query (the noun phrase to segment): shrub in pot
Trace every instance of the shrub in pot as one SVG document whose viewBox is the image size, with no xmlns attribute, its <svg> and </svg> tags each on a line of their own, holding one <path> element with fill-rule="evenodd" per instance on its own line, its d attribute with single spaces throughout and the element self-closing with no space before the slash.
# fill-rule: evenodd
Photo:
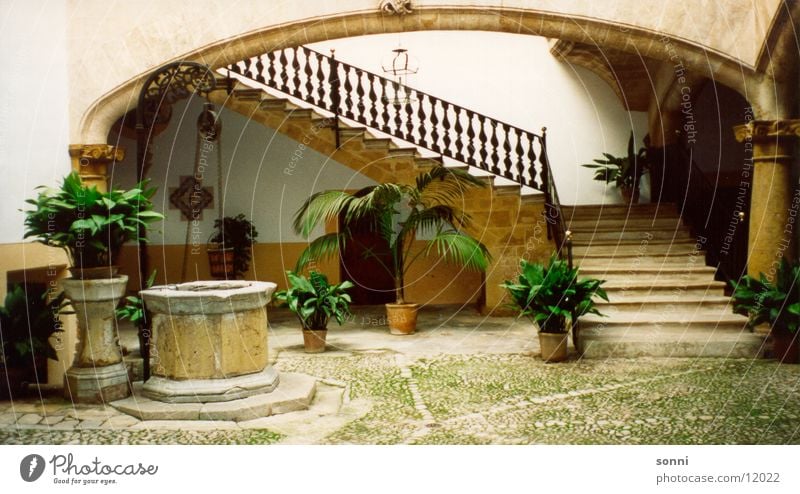
<svg viewBox="0 0 800 494">
<path fill-rule="evenodd" d="M 770 323 L 774 355 L 785 363 L 798 363 L 800 359 L 800 352 L 798 348 L 798 328 L 800 324 L 800 261 L 789 262 L 786 258 L 782 258 L 775 273 L 774 281 L 770 281 L 762 272 L 758 278 L 747 275 L 743 276 L 738 283 L 734 283 L 732 298 L 734 312 L 748 316 L 750 326 L 756 326 L 763 323 Z"/>
<path fill-rule="evenodd" d="M 46 370 L 41 370 L 46 359 L 58 360 L 57 352 L 50 340 L 51 336 L 64 331 L 58 315 L 69 313 L 66 308 L 69 304 L 63 292 L 56 294 L 50 293 L 46 290 L 25 289 L 19 285 L 15 285 L 6 295 L 4 304 L 0 309 L 0 354 L 3 360 L 2 369 L 5 374 L 0 380 L 0 398 L 12 398 L 20 392 L 26 382 L 33 382 L 40 378 L 40 370 L 46 376 Z"/>
<path fill-rule="evenodd" d="M 252 256 L 252 244 L 256 242 L 258 233 L 253 223 L 241 213 L 235 216 L 215 220 L 214 225 L 215 230 L 209 240 L 211 244 L 208 250 L 211 273 L 215 278 L 234 279 L 241 279 L 248 270 Z"/>
<path fill-rule="evenodd" d="M 327 324 L 332 317 L 341 325 L 350 314 L 350 308 L 351 296 L 345 292 L 354 285 L 350 281 L 344 281 L 332 286 L 324 274 L 314 271 L 307 278 L 287 270 L 287 276 L 290 283 L 290 289 L 277 291 L 274 298 L 295 313 L 302 325 L 304 340 L 305 353 L 319 353 L 324 351 L 327 332 Z"/>
<path fill-rule="evenodd" d="M 625 203 L 630 204 L 636 204 L 639 200 L 639 187 L 641 178 L 648 169 L 648 164 L 646 148 L 641 148 L 637 151 L 634 150 L 634 136 L 632 131 L 628 143 L 626 156 L 617 157 L 607 153 L 603 153 L 604 159 L 594 159 L 594 163 L 581 165 L 584 167 L 596 170 L 593 179 L 607 184 L 614 183 L 619 190 Z"/>
<path fill-rule="evenodd" d="M 465 172 L 441 167 L 436 167 L 417 176 L 414 185 L 388 183 L 367 187 L 354 193 L 333 190 L 316 193 L 306 200 L 295 216 L 294 230 L 307 239 L 316 227 L 331 221 L 341 221 L 341 231 L 324 235 L 312 241 L 300 256 L 296 271 L 313 261 L 331 257 L 339 252 L 340 245 L 351 239 L 354 226 L 366 218 L 371 220 L 371 228 L 386 241 L 390 253 L 370 252 L 376 258 L 390 258 L 391 262 L 381 264 L 394 279 L 395 303 L 386 305 L 390 331 L 394 334 L 412 334 L 415 330 L 418 305 L 405 300 L 406 275 L 413 264 L 421 258 L 434 255 L 470 270 L 485 271 L 490 259 L 489 252 L 483 244 L 461 230 L 469 225 L 469 217 L 456 206 L 466 189 L 485 185 L 479 179 Z M 414 243 L 419 232 L 431 237 L 423 248 L 415 249 Z"/>
<path fill-rule="evenodd" d="M 579 317 L 588 314 L 602 315 L 595 306 L 594 296 L 608 300 L 607 293 L 600 287 L 605 281 L 591 278 L 578 280 L 578 268 L 570 268 L 567 262 L 558 258 L 553 253 L 547 265 L 529 262 L 523 259 L 520 264 L 520 273 L 516 281 L 506 280 L 501 286 L 506 289 L 511 300 L 511 307 L 518 311 L 520 316 L 525 316 L 538 326 L 543 359 L 549 362 L 556 362 L 565 360 L 567 356 L 567 340 L 569 332 L 575 325 Z"/>
</svg>

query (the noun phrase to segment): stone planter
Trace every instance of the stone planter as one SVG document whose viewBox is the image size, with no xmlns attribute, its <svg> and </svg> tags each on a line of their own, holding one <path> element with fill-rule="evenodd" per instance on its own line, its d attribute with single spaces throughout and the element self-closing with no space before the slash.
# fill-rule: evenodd
<svg viewBox="0 0 800 494">
<path fill-rule="evenodd" d="M 268 365 L 267 316 L 266 305 L 276 287 L 275 283 L 243 281 L 202 281 L 176 285 L 158 286 L 140 292 L 152 318 L 151 362 L 153 375 L 143 386 L 144 395 L 154 399 L 173 403 L 229 401 L 272 391 L 278 384 L 278 373 Z"/>
<path fill-rule="evenodd" d="M 304 349 L 305 353 L 321 353 L 325 351 L 327 331 L 327 329 L 317 330 L 303 329 Z"/>
<path fill-rule="evenodd" d="M 386 304 L 387 319 L 391 335 L 409 335 L 415 333 L 417 320 L 417 316 L 419 304 Z"/>
<path fill-rule="evenodd" d="M 65 376 L 65 397 L 73 402 L 82 403 L 102 403 L 123 398 L 130 394 L 130 387 L 127 369 L 123 363 L 118 340 L 115 312 L 116 305 L 125 291 L 128 279 L 125 275 L 114 278 L 98 279 L 67 279 L 60 281 L 65 293 L 75 309 L 78 325 L 78 345 L 75 360 Z"/>
<path fill-rule="evenodd" d="M 561 362 L 567 359 L 567 349 L 568 333 L 549 333 L 539 332 L 539 339 L 542 359 L 546 362 Z"/>
</svg>

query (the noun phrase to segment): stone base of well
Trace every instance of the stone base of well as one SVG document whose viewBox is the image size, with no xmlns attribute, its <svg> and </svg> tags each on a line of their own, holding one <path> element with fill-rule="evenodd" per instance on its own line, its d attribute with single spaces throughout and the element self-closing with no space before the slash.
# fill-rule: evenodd
<svg viewBox="0 0 800 494">
<path fill-rule="evenodd" d="M 316 391 L 316 379 L 308 375 L 284 372 L 280 374 L 280 381 L 274 391 L 229 401 L 205 403 L 167 403 L 147 398 L 142 393 L 142 386 L 139 382 L 134 389 L 134 396 L 111 403 L 114 408 L 142 420 L 220 420 L 240 422 L 273 415 L 308 409 Z"/>
<path fill-rule="evenodd" d="M 127 367 L 120 362 L 109 366 L 99 367 L 72 367 L 65 373 L 64 397 L 74 403 L 104 403 L 124 398 L 130 395 L 130 385 Z"/>
<path fill-rule="evenodd" d="M 200 403 L 223 402 L 241 399 L 260 394 L 273 392 L 278 386 L 280 379 L 276 370 L 270 366 L 260 372 L 223 379 L 203 379 L 173 380 L 158 376 L 151 377 L 142 387 L 142 394 L 148 398 L 167 403 Z"/>
</svg>

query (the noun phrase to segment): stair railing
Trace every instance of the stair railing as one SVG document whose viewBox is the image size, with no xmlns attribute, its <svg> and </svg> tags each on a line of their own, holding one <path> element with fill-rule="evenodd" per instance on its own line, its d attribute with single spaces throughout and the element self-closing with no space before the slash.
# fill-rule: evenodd
<svg viewBox="0 0 800 494">
<path fill-rule="evenodd" d="M 226 68 L 240 77 L 251 80 L 332 113 L 337 126 L 340 117 L 366 126 L 455 160 L 543 192 L 547 189 L 545 177 L 553 175 L 548 169 L 544 137 L 492 118 L 392 80 L 337 60 L 334 56 L 327 56 L 301 45 L 267 53 L 231 64 Z"/>
<path fill-rule="evenodd" d="M 553 240 L 556 246 L 559 257 L 568 261 L 569 268 L 572 269 L 573 265 L 572 244 L 572 233 L 567 229 L 557 189 L 547 155 L 546 148 L 546 127 L 543 127 L 541 137 L 544 161 L 543 164 L 543 174 L 542 179 L 544 184 L 545 204 L 545 209 L 543 212 L 547 225 L 547 235 L 549 240 Z"/>
</svg>

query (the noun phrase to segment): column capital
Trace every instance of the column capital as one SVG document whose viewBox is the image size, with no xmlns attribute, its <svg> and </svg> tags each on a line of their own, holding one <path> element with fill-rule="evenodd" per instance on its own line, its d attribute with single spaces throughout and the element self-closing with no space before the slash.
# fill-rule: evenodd
<svg viewBox="0 0 800 494">
<path fill-rule="evenodd" d="M 784 120 L 751 120 L 745 124 L 734 126 L 733 131 L 738 142 L 743 142 L 747 140 L 758 141 L 763 141 L 774 140 L 787 137 L 800 137 L 800 119 L 788 119 Z"/>
<path fill-rule="evenodd" d="M 70 157 L 80 160 L 105 161 L 120 161 L 124 159 L 125 153 L 124 148 L 105 144 L 74 144 L 69 146 L 69 153 Z"/>
</svg>

